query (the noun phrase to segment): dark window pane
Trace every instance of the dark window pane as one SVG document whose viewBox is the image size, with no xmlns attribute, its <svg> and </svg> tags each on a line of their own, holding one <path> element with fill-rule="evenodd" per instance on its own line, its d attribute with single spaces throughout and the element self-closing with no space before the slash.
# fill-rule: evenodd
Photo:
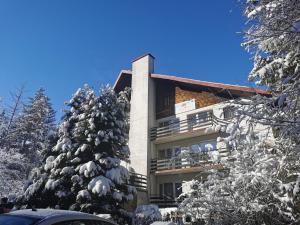
<svg viewBox="0 0 300 225">
<path fill-rule="evenodd" d="M 173 154 L 171 153 L 173 152 L 172 149 L 167 149 L 166 152 L 166 158 L 172 158 Z"/>
<path fill-rule="evenodd" d="M 179 197 L 182 193 L 182 183 L 175 183 L 175 197 Z"/>
<path fill-rule="evenodd" d="M 159 184 L 159 191 L 160 197 L 163 197 L 164 195 L 163 188 L 163 184 Z"/>
<path fill-rule="evenodd" d="M 4 215 L 0 215 L 0 224 L 3 225 L 31 225 L 38 221 L 40 219 L 36 219 L 28 217 L 18 216 Z"/>
<path fill-rule="evenodd" d="M 224 115 L 224 119 L 230 119 L 234 117 L 234 109 L 235 111 L 234 106 L 228 106 L 230 107 L 225 107 L 223 110 Z"/>
<path fill-rule="evenodd" d="M 160 159 L 164 159 L 165 157 L 165 150 L 159 150 L 158 155 L 159 160 Z"/>
<path fill-rule="evenodd" d="M 174 197 L 173 187 L 173 183 L 165 183 L 164 186 L 164 193 L 165 197 L 172 198 Z"/>
</svg>

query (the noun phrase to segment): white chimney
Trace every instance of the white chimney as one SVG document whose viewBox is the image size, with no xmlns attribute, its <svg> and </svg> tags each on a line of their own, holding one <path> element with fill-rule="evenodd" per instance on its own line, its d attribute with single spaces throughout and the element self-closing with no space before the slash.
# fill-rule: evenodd
<svg viewBox="0 0 300 225">
<path fill-rule="evenodd" d="M 154 72 L 154 58 L 151 54 L 147 54 L 135 59 L 132 63 L 132 81 L 131 88 L 132 86 L 131 100 L 130 119 L 129 142 L 129 148 L 131 152 L 130 161 L 131 159 L 131 166 L 136 172 L 146 176 L 149 178 L 150 172 L 150 157 L 151 153 L 150 130 L 155 124 L 155 89 L 154 82 L 149 75 Z M 137 204 L 144 204 L 148 203 L 148 195 L 146 194 L 143 196 L 138 194 L 138 200 Z"/>
</svg>

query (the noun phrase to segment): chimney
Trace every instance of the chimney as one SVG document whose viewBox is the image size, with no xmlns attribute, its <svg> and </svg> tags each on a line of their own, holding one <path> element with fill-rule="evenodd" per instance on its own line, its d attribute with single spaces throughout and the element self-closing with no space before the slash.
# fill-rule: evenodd
<svg viewBox="0 0 300 225">
<path fill-rule="evenodd" d="M 131 152 L 130 161 L 131 159 L 131 165 L 135 172 L 149 177 L 150 173 L 151 147 L 150 134 L 150 128 L 155 125 L 155 88 L 153 79 L 149 75 L 154 72 L 154 57 L 150 54 L 146 54 L 139 57 L 132 61 L 132 81 L 131 88 L 132 86 L 131 100 L 130 119 L 129 142 L 129 148 Z M 148 204 L 148 195 L 139 195 L 138 204 Z"/>
</svg>

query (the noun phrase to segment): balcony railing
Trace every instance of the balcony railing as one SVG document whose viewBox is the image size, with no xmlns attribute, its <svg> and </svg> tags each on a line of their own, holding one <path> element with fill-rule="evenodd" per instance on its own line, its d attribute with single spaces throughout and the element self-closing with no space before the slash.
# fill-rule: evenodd
<svg viewBox="0 0 300 225">
<path fill-rule="evenodd" d="M 130 174 L 129 184 L 133 186 L 137 189 L 137 191 L 147 192 L 147 176 L 140 174 L 132 172 Z"/>
<path fill-rule="evenodd" d="M 213 123 L 214 116 L 213 115 L 212 111 L 204 111 L 206 112 L 201 112 L 193 114 L 188 115 L 187 117 L 188 118 L 183 120 L 175 119 L 165 122 L 166 125 L 158 127 L 154 127 L 150 129 L 150 137 L 151 141 L 153 141 L 160 138 L 163 138 L 174 135 L 188 132 L 198 130 L 208 125 Z"/>
<path fill-rule="evenodd" d="M 151 161 L 150 172 L 153 173 L 161 171 L 179 169 L 183 169 L 197 167 L 202 167 L 204 168 L 210 165 L 214 164 L 218 164 L 218 162 L 214 162 L 211 158 L 209 154 L 205 153 L 196 154 L 192 154 L 191 156 L 182 158 L 178 158 L 158 159 L 152 159 Z"/>
<path fill-rule="evenodd" d="M 151 195 L 150 198 L 150 202 L 151 204 L 155 204 L 157 205 L 161 208 L 172 207 L 177 207 L 180 202 L 177 198 L 166 196 L 155 195 Z"/>
</svg>

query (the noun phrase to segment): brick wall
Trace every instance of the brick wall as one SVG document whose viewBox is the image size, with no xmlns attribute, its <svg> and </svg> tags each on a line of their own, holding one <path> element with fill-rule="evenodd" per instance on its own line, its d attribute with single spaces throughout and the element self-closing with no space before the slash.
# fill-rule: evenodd
<svg viewBox="0 0 300 225">
<path fill-rule="evenodd" d="M 215 94 L 211 92 L 201 91 L 192 91 L 183 89 L 179 87 L 176 87 L 175 90 L 175 102 L 176 104 L 182 102 L 193 99 L 195 99 L 196 103 L 196 108 L 199 108 L 211 105 L 222 102 L 223 101 L 227 99 L 220 97 Z"/>
</svg>

